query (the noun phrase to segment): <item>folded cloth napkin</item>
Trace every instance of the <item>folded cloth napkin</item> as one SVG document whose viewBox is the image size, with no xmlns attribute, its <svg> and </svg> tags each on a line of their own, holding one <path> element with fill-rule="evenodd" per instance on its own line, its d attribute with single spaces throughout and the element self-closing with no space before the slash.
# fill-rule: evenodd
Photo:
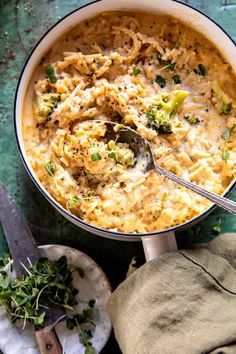
<svg viewBox="0 0 236 354">
<path fill-rule="evenodd" d="M 147 263 L 130 275 L 113 293 L 108 303 L 108 311 L 114 328 L 114 332 L 123 354 L 201 354 L 205 353 L 218 354 L 236 354 L 236 234 L 225 234 L 218 237 L 205 247 L 177 251 L 173 253 L 166 254 Z"/>
</svg>

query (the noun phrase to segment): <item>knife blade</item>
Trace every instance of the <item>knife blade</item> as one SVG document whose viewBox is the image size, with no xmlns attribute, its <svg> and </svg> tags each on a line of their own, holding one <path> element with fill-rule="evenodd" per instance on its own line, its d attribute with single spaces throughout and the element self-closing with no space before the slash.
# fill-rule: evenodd
<svg viewBox="0 0 236 354">
<path fill-rule="evenodd" d="M 27 266 L 36 262 L 40 256 L 39 250 L 30 229 L 22 215 L 19 211 L 15 202 L 5 187 L 4 187 L 0 181 L 0 220 L 9 248 L 12 257 L 14 262 L 14 267 L 17 273 L 17 277 L 22 278 L 25 272 L 24 265 Z M 52 305 L 48 311 L 46 312 L 44 324 L 39 327 L 35 326 L 35 332 L 38 345 L 39 345 L 40 353 L 44 354 L 58 354 L 62 353 L 62 348 L 54 330 L 54 325 L 60 318 L 65 317 L 66 313 L 63 307 Z"/>
</svg>

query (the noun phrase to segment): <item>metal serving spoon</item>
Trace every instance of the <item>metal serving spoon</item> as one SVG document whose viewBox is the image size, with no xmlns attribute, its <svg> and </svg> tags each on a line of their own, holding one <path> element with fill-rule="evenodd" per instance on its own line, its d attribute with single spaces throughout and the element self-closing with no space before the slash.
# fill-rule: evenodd
<svg viewBox="0 0 236 354">
<path fill-rule="evenodd" d="M 160 166 L 155 162 L 149 142 L 138 133 L 134 130 L 125 126 L 115 123 L 111 122 L 97 121 L 98 122 L 102 122 L 106 124 L 107 130 L 105 137 L 109 140 L 115 140 L 115 141 L 128 144 L 130 148 L 134 153 L 136 160 L 140 157 L 146 161 L 146 165 L 143 172 L 154 171 L 167 178 L 187 188 L 204 197 L 233 214 L 236 215 L 236 204 L 235 202 L 208 191 L 192 183 L 187 181 L 171 172 Z"/>
</svg>

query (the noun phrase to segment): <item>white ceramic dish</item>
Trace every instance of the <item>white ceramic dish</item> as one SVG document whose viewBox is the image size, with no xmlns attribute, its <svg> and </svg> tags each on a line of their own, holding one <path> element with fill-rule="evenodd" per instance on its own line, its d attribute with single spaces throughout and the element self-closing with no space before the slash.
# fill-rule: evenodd
<svg viewBox="0 0 236 354">
<path fill-rule="evenodd" d="M 66 16 L 51 28 L 40 40 L 32 52 L 22 72 L 18 85 L 15 102 L 15 130 L 20 152 L 25 166 L 32 179 L 39 189 L 55 208 L 66 218 L 80 227 L 95 234 L 105 237 L 119 240 L 136 241 L 141 238 L 143 242 L 145 254 L 148 260 L 163 253 L 176 249 L 176 244 L 174 231 L 192 226 L 208 215 L 213 210 L 213 206 L 201 214 L 185 223 L 169 229 L 160 231 L 141 234 L 130 234 L 103 229 L 89 224 L 70 213 L 61 206 L 44 188 L 40 183 L 30 165 L 28 159 L 23 141 L 22 130 L 22 112 L 24 99 L 29 81 L 36 66 L 55 41 L 64 33 L 86 18 L 90 18 L 103 11 L 116 10 L 139 10 L 154 13 L 172 15 L 189 26 L 195 28 L 216 45 L 221 52 L 236 71 L 236 49 L 233 41 L 220 26 L 204 14 L 188 5 L 179 2 L 175 0 L 134 0 L 130 1 L 124 0 L 97 0 L 78 9 Z M 224 193 L 225 196 L 233 187 L 236 181 L 233 181 Z"/>
<path fill-rule="evenodd" d="M 85 275 L 83 280 L 76 271 L 73 274 L 73 285 L 80 290 L 77 296 L 79 303 L 78 309 L 81 310 L 86 306 L 86 302 L 92 299 L 96 300 L 94 311 L 94 320 L 96 327 L 92 341 L 93 345 L 96 350 L 96 354 L 100 352 L 106 343 L 110 335 L 111 330 L 111 326 L 108 315 L 105 308 L 108 299 L 111 293 L 111 288 L 109 282 L 101 268 L 89 257 L 85 254 L 75 249 L 60 245 L 48 245 L 44 246 L 39 246 L 40 250 L 41 256 L 46 257 L 50 260 L 54 261 L 64 255 L 66 256 L 69 264 L 74 266 L 83 268 Z M 0 307 L 0 348 L 4 354 L 39 354 L 32 327 L 29 324 L 23 332 L 21 325 L 16 326 L 11 323 L 4 310 Z M 84 354 L 85 349 L 79 341 L 78 330 L 70 330 L 66 329 L 66 324 L 63 320 L 55 326 L 57 334 L 63 348 L 65 354 Z M 81 300 L 85 303 L 80 302 Z"/>
</svg>

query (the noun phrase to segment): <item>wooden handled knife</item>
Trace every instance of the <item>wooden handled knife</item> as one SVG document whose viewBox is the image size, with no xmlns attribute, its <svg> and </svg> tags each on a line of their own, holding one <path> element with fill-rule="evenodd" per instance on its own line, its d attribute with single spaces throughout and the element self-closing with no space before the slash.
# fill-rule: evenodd
<svg viewBox="0 0 236 354">
<path fill-rule="evenodd" d="M 17 208 L 15 201 L 11 197 L 9 193 L 0 182 L 0 222 L 4 231 L 11 255 L 14 262 L 14 267 L 17 273 L 17 277 L 22 278 L 25 272 L 23 265 L 28 266 L 29 264 L 29 259 L 33 264 L 40 256 L 39 251 L 35 241 L 27 224 L 23 217 Z M 43 325 L 39 327 L 35 326 L 35 330 L 36 338 L 41 354 L 62 354 L 62 348 L 54 330 L 54 326 L 55 322 L 64 316 L 66 316 L 66 313 L 63 307 L 51 305 L 53 306 L 46 312 L 45 321 Z"/>
</svg>

